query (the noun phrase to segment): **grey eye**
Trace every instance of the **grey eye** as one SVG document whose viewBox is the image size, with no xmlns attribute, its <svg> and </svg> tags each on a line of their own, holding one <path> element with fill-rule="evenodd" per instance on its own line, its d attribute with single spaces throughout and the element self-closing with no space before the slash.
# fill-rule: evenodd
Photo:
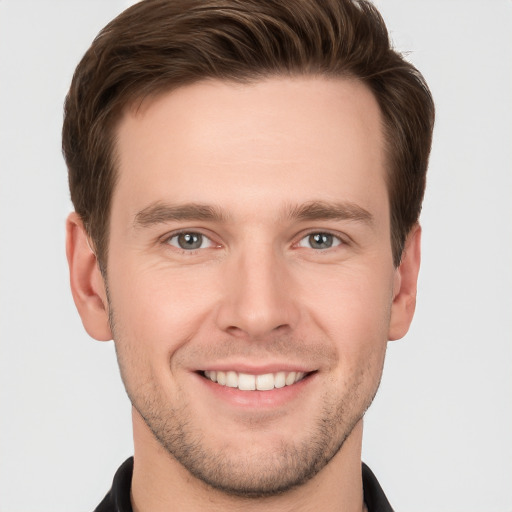
<svg viewBox="0 0 512 512">
<path fill-rule="evenodd" d="M 194 250 L 204 248 L 210 246 L 211 243 L 209 239 L 200 233 L 194 232 L 183 232 L 169 238 L 168 243 L 173 246 L 185 250 Z"/>
<path fill-rule="evenodd" d="M 298 245 L 301 247 L 305 247 L 314 249 L 318 250 L 327 249 L 340 245 L 342 243 L 340 239 L 334 235 L 329 233 L 321 232 L 313 233 L 308 235 L 301 240 Z"/>
</svg>

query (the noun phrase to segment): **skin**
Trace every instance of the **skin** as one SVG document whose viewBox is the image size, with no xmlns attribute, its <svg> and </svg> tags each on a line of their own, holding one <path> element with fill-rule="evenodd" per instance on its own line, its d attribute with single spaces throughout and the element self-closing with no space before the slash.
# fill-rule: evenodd
<svg viewBox="0 0 512 512">
<path fill-rule="evenodd" d="M 179 509 L 310 510 L 360 511 L 363 507 L 360 460 L 363 415 L 378 389 L 388 340 L 403 337 L 413 317 L 420 257 L 420 227 L 411 230 L 400 268 L 393 267 L 384 144 L 379 107 L 369 89 L 355 80 L 312 77 L 274 78 L 248 85 L 212 81 L 196 83 L 147 101 L 137 110 L 127 110 L 118 127 L 119 178 L 113 197 L 107 270 L 108 291 L 78 215 L 69 216 L 67 247 L 73 295 L 87 332 L 99 341 L 114 338 L 123 380 L 132 401 L 135 454 L 132 499 L 134 511 Z M 255 375 L 282 370 L 306 372 L 306 378 L 292 386 L 268 391 L 242 391 L 210 382 L 201 371 L 230 369 Z M 178 232 L 202 235 L 202 245 L 194 250 L 180 248 Z M 313 234 L 326 234 L 326 246 L 314 245 Z"/>
</svg>

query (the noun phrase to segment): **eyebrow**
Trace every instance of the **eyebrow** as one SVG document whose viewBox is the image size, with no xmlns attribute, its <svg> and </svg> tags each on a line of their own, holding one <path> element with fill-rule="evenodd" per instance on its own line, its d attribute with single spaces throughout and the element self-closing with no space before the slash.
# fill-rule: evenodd
<svg viewBox="0 0 512 512">
<path fill-rule="evenodd" d="M 137 228 L 143 228 L 172 221 L 191 220 L 204 220 L 214 222 L 225 222 L 226 216 L 220 208 L 210 205 L 198 203 L 188 203 L 180 205 L 173 205 L 161 202 L 156 202 L 141 210 L 135 216 L 133 225 Z M 357 204 L 350 202 L 336 202 L 312 201 L 301 205 L 289 206 L 285 211 L 284 218 L 303 221 L 322 220 L 350 220 L 372 225 L 374 219 L 372 214 Z"/>
<path fill-rule="evenodd" d="M 181 205 L 172 205 L 160 202 L 152 204 L 140 211 L 135 215 L 134 222 L 135 227 L 146 227 L 171 221 L 190 220 L 195 220 L 222 221 L 225 217 L 221 210 L 213 206 L 196 203 L 189 203 Z"/>
<path fill-rule="evenodd" d="M 364 223 L 365 224 L 372 225 L 374 221 L 373 215 L 368 211 L 362 207 L 352 202 L 336 202 L 312 201 L 304 204 L 290 207 L 285 215 L 289 218 L 308 221 L 315 220 L 350 220 Z"/>
</svg>

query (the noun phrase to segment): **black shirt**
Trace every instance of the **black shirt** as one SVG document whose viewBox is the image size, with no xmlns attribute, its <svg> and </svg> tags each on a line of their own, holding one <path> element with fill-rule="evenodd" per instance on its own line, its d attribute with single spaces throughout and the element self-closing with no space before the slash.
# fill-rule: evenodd
<svg viewBox="0 0 512 512">
<path fill-rule="evenodd" d="M 94 512 L 133 512 L 131 505 L 130 496 L 131 483 L 133 468 L 133 457 L 131 457 L 123 463 L 115 474 L 112 487 L 104 499 L 95 510 Z M 369 512 L 394 512 L 372 471 L 363 462 L 362 467 L 362 472 L 364 495 L 364 500 L 367 506 Z"/>
</svg>

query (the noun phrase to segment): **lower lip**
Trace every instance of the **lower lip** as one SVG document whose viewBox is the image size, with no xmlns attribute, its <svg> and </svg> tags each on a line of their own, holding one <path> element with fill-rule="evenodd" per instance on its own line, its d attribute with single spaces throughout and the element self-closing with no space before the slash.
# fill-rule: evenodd
<svg viewBox="0 0 512 512">
<path fill-rule="evenodd" d="M 196 373 L 198 379 L 205 385 L 207 389 L 219 399 L 238 407 L 266 409 L 282 406 L 298 398 L 304 393 L 306 387 L 310 385 L 314 379 L 315 373 L 306 376 L 301 380 L 292 385 L 265 391 L 253 390 L 255 391 L 246 391 L 212 382 L 211 380 Z"/>
</svg>

